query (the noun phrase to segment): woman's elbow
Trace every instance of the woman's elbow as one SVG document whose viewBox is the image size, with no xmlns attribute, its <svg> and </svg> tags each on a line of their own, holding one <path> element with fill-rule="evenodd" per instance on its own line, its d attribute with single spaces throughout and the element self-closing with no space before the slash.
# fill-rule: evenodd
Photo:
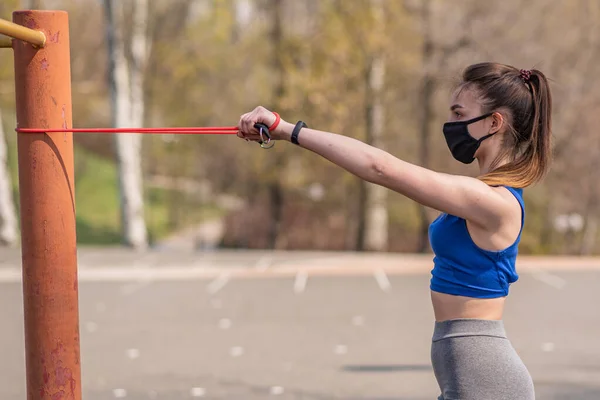
<svg viewBox="0 0 600 400">
<path fill-rule="evenodd" d="M 369 163 L 368 172 L 366 180 L 372 183 L 384 185 L 388 177 L 389 171 L 389 163 L 386 156 L 378 156 L 376 157 L 371 157 Z"/>
</svg>

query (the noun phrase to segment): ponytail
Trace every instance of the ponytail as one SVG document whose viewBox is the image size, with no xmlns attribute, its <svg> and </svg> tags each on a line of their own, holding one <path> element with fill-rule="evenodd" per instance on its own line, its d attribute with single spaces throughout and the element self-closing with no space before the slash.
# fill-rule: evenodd
<svg viewBox="0 0 600 400">
<path fill-rule="evenodd" d="M 512 114 L 513 123 L 511 127 L 513 131 L 514 144 L 513 148 L 512 161 L 497 168 L 479 177 L 480 180 L 491 186 L 508 186 L 518 188 L 523 188 L 538 182 L 546 175 L 551 163 L 551 123 L 552 101 L 549 85 L 546 76 L 540 71 L 535 69 L 530 71 L 521 70 L 519 74 L 515 76 L 515 68 L 504 66 L 512 69 L 510 73 L 506 73 L 501 76 L 511 86 L 504 96 L 495 96 L 489 93 L 483 88 L 483 96 L 501 105 L 507 105 Z M 508 96 L 507 92 L 514 98 L 503 102 L 497 97 Z M 522 88 L 518 90 L 513 89 L 516 81 Z M 523 90 L 523 81 L 529 94 Z M 502 89 L 496 85 L 495 90 Z M 522 96 L 529 96 L 524 100 Z"/>
</svg>

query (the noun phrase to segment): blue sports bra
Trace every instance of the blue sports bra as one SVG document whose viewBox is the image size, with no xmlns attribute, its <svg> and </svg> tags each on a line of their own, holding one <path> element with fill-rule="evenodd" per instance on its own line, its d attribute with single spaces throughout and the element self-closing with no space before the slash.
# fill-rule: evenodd
<svg viewBox="0 0 600 400">
<path fill-rule="evenodd" d="M 518 280 L 515 265 L 517 254 L 525 217 L 525 210 L 523 198 L 523 190 L 506 187 L 516 198 L 520 203 L 522 214 L 521 230 L 515 242 L 509 247 L 500 251 L 490 251 L 482 249 L 474 243 L 468 231 L 466 221 L 461 218 L 447 214 L 442 214 L 432 222 L 429 228 L 429 239 L 435 255 L 430 286 L 431 290 L 443 293 L 478 298 L 494 298 L 508 296 L 510 284 Z"/>
</svg>

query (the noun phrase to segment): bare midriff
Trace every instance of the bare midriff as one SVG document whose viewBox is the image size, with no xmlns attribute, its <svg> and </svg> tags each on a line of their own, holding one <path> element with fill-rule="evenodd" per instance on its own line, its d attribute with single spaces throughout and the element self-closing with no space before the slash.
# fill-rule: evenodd
<svg viewBox="0 0 600 400">
<path fill-rule="evenodd" d="M 436 321 L 443 321 L 447 320 L 468 318 L 473 319 L 479 319 L 498 320 L 502 319 L 505 297 L 488 299 L 484 299 L 461 296 L 452 295 L 431 291 L 431 297 Z"/>
</svg>

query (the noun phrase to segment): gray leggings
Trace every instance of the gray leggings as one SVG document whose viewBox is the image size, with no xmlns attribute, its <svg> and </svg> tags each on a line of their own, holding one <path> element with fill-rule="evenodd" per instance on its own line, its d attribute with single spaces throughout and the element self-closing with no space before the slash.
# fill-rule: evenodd
<svg viewBox="0 0 600 400">
<path fill-rule="evenodd" d="M 533 381 L 530 374 L 506 336 L 502 320 L 456 319 L 440 322 L 436 322 L 432 341 L 431 356 L 434 372 L 442 394 L 437 400 L 535 400 Z"/>
</svg>

